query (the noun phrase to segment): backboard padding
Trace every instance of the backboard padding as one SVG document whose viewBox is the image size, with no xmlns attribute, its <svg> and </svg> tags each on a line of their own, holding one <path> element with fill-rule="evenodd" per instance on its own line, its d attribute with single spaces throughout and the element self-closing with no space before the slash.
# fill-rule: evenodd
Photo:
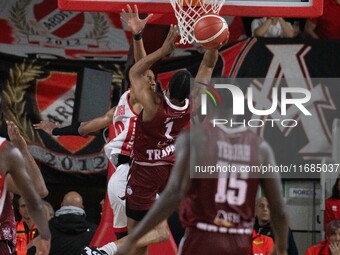
<svg viewBox="0 0 340 255">
<path fill-rule="evenodd" d="M 293 0 L 282 0 L 278 1 L 272 0 L 264 0 L 260 1 L 254 0 L 226 0 L 226 1 L 220 12 L 220 15 L 225 16 L 240 16 L 263 17 L 273 16 L 286 17 L 317 17 L 322 15 L 323 7 L 323 0 L 309 0 L 305 1 Z M 140 13 L 172 13 L 173 10 L 169 0 L 153 0 L 149 1 L 141 0 L 135 0 L 131 2 L 116 0 L 58 0 L 58 5 L 61 10 L 74 11 L 114 12 L 121 12 L 122 9 L 125 9 L 127 2 L 131 5 L 137 4 Z"/>
</svg>

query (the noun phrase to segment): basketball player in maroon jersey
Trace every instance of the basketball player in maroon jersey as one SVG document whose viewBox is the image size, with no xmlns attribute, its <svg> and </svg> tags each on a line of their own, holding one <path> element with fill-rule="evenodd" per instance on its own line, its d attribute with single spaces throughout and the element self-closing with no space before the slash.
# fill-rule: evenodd
<svg viewBox="0 0 340 255">
<path fill-rule="evenodd" d="M 143 105 L 143 109 L 137 120 L 136 129 L 136 137 L 133 152 L 133 162 L 130 169 L 130 178 L 128 182 L 126 195 L 127 203 L 128 229 L 132 230 L 145 215 L 156 200 L 156 195 L 162 192 L 168 180 L 169 175 L 174 162 L 175 141 L 178 135 L 189 123 L 189 103 L 188 98 L 190 90 L 190 80 L 192 77 L 188 71 L 183 70 L 176 72 L 169 82 L 168 91 L 161 94 L 154 93 L 147 87 L 146 80 L 144 73 L 152 64 L 171 53 L 175 47 L 175 41 L 178 34 L 175 26 L 171 26 L 169 33 L 162 47 L 138 62 L 130 69 L 131 91 L 139 91 L 136 94 L 137 100 Z M 207 50 L 202 61 L 196 77 L 211 77 L 212 73 L 217 61 L 218 55 L 217 50 Z M 144 254 L 146 248 L 138 250 L 133 254 Z M 156 230 L 165 226 L 163 225 L 157 225 Z"/>
<path fill-rule="evenodd" d="M 27 162 L 25 165 L 25 160 L 18 148 L 4 138 L 0 137 L 0 226 L 0 255 L 6 255 L 13 254 L 15 247 L 11 240 L 15 240 L 15 230 L 16 226 L 15 222 L 11 196 L 10 191 L 21 195 L 27 204 L 30 216 L 38 228 L 41 235 L 31 241 L 30 246 L 36 246 L 36 254 L 47 255 L 49 254 L 50 244 L 50 232 L 48 227 L 48 223 L 42 201 L 39 196 L 35 188 L 32 184 L 34 183 L 26 170 Z M 17 137 L 17 134 L 12 132 L 18 132 L 13 123 L 8 123 L 8 132 L 10 137 Z"/>
<path fill-rule="evenodd" d="M 199 175 L 195 174 L 196 167 L 220 166 L 234 166 L 239 170 L 246 167 L 264 165 L 276 165 L 272 149 L 265 141 L 259 138 L 256 134 L 244 127 L 231 128 L 219 125 L 215 127 L 208 121 L 204 121 L 202 124 L 192 127 L 190 131 L 186 131 L 176 140 L 176 160 L 168 183 L 164 191 L 158 199 L 154 206 L 129 236 L 124 246 L 120 247 L 117 254 L 121 255 L 134 254 L 136 241 L 153 227 L 171 214 L 181 203 L 180 212 L 181 221 L 187 230 L 179 248 L 179 255 L 186 255 L 200 254 L 209 255 L 223 254 L 234 255 L 251 255 L 252 240 L 251 236 L 255 213 L 255 201 L 258 185 L 261 185 L 269 201 L 272 212 L 273 228 L 276 237 L 275 247 L 271 254 L 280 255 L 286 255 L 288 226 L 283 200 L 280 192 L 281 186 L 278 174 L 269 174 L 261 179 L 258 173 L 240 172 L 229 172 L 209 178 L 205 175 Z M 216 112 L 217 118 L 233 116 L 223 108 Z M 228 97 L 225 101 L 229 102 L 229 110 L 232 105 L 232 98 Z"/>
</svg>

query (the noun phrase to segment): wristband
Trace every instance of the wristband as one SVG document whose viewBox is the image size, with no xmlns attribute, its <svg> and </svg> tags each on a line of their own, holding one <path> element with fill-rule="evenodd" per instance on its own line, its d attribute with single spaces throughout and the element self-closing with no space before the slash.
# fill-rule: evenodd
<svg viewBox="0 0 340 255">
<path fill-rule="evenodd" d="M 142 31 L 137 34 L 133 35 L 133 39 L 136 41 L 137 41 L 141 40 L 143 35 L 143 31 Z"/>
<path fill-rule="evenodd" d="M 52 130 L 52 134 L 55 135 L 73 135 L 80 136 L 78 129 L 80 125 L 80 122 L 79 122 L 72 124 L 72 125 L 60 128 L 55 128 Z"/>
</svg>

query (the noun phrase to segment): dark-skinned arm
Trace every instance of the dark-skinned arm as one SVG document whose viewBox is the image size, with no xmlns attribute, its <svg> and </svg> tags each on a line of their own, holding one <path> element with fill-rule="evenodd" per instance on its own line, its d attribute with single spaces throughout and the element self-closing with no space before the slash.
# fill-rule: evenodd
<svg viewBox="0 0 340 255">
<path fill-rule="evenodd" d="M 158 100 L 158 96 L 152 91 L 148 77 L 145 74 L 147 70 L 149 70 L 154 63 L 171 53 L 175 48 L 175 41 L 178 35 L 176 26 L 171 25 L 169 32 L 161 48 L 143 58 L 133 65 L 129 72 L 129 76 L 131 84 L 131 89 L 132 93 L 136 96 L 137 101 L 143 106 L 145 112 L 150 113 L 157 111 Z"/>
<path fill-rule="evenodd" d="M 23 198 L 27 204 L 29 214 L 33 221 L 36 225 L 39 230 L 40 235 L 38 238 L 34 239 L 32 245 L 36 246 L 37 252 L 36 254 L 47 255 L 49 254 L 50 244 L 50 240 L 51 236 L 48 225 L 47 217 L 42 201 L 39 196 L 32 184 L 32 180 L 27 173 L 25 166 L 25 162 L 20 151 L 11 144 L 12 143 L 7 142 L 1 153 L 1 169 L 6 173 L 10 174 L 20 194 Z"/>
<path fill-rule="evenodd" d="M 9 121 L 7 122 L 8 134 L 10 139 L 13 144 L 19 149 L 22 154 L 25 161 L 27 171 L 29 175 L 33 182 L 32 182 L 36 190 L 41 198 L 45 198 L 48 194 L 48 190 L 42 175 L 40 169 L 36 163 L 30 152 L 29 152 L 27 144 L 23 137 L 20 133 L 18 128 L 13 122 Z M 8 182 L 8 190 L 14 193 L 18 194 L 17 186 L 14 184 L 13 179 L 9 175 Z"/>
<path fill-rule="evenodd" d="M 51 135 L 63 135 L 82 136 L 86 136 L 90 134 L 98 131 L 109 126 L 112 122 L 113 115 L 116 108 L 117 107 L 113 107 L 103 115 L 88 121 L 82 122 L 61 128 L 55 123 L 45 120 L 33 125 L 36 130 L 42 130 Z"/>
</svg>

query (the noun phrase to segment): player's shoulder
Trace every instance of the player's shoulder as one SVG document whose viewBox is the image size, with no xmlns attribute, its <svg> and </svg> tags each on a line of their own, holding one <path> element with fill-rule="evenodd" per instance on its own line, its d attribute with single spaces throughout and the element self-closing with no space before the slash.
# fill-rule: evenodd
<svg viewBox="0 0 340 255">
<path fill-rule="evenodd" d="M 275 159 L 274 152 L 272 148 L 268 142 L 262 138 L 261 138 L 259 139 L 258 139 L 259 157 L 260 162 L 263 164 L 276 164 Z"/>
<path fill-rule="evenodd" d="M 5 142 L 0 145 L 1 155 L 5 157 L 6 158 L 10 158 L 14 157 L 18 155 L 20 155 L 19 149 L 16 147 L 10 142 L 6 140 Z"/>
<path fill-rule="evenodd" d="M 188 128 L 188 129 L 181 131 L 176 140 L 176 145 L 180 147 L 183 145 L 190 143 L 190 136 L 193 129 L 194 128 Z"/>
<path fill-rule="evenodd" d="M 269 144 L 266 140 L 261 137 L 257 136 L 257 140 L 258 146 L 260 151 L 267 152 L 272 150 L 271 146 Z"/>
</svg>

